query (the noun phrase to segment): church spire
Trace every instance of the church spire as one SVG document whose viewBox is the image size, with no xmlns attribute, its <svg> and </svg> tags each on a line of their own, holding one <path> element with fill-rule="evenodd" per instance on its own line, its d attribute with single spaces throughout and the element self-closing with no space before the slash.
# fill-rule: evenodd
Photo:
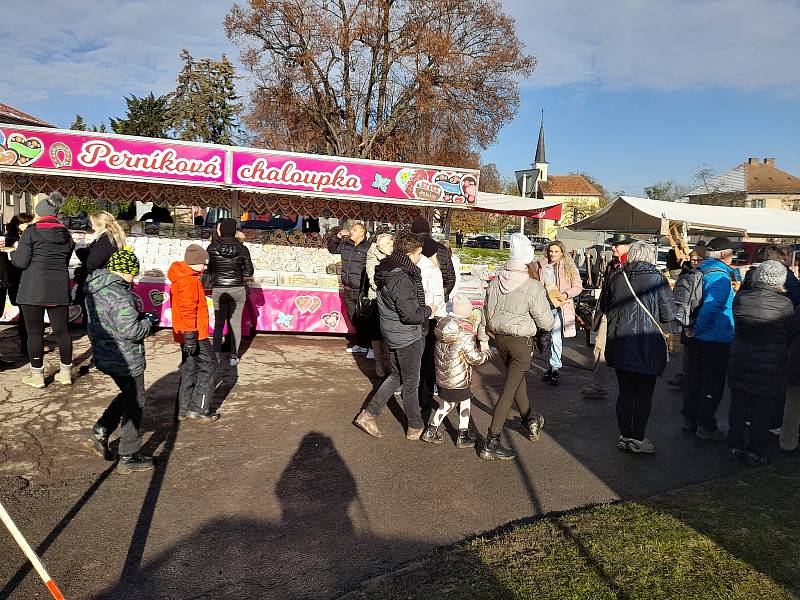
<svg viewBox="0 0 800 600">
<path fill-rule="evenodd" d="M 542 115 L 540 124 L 540 128 L 536 152 L 535 157 L 535 164 L 546 164 L 545 151 L 544 128 L 544 109 L 542 109 Z"/>
</svg>

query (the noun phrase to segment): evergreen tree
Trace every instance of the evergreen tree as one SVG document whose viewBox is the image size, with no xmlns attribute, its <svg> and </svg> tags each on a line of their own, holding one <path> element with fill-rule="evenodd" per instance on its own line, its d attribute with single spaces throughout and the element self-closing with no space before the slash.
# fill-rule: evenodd
<svg viewBox="0 0 800 600">
<path fill-rule="evenodd" d="M 72 124 L 68 127 L 72 130 L 83 131 L 87 131 L 87 126 L 83 118 L 80 114 L 76 114 Z"/>
<path fill-rule="evenodd" d="M 208 58 L 195 60 L 187 49 L 183 49 L 180 55 L 184 65 L 178 77 L 178 85 L 170 100 L 170 124 L 179 139 L 222 144 L 232 144 L 238 140 L 240 134 L 239 115 L 243 109 L 235 90 L 235 69 L 230 60 L 223 54 L 219 62 Z"/>
<path fill-rule="evenodd" d="M 141 98 L 132 94 L 124 99 L 127 105 L 125 117 L 117 119 L 110 118 L 111 127 L 114 132 L 120 134 L 157 138 L 169 138 L 169 96 L 165 95 L 156 97 L 151 90 L 149 95 Z"/>
</svg>

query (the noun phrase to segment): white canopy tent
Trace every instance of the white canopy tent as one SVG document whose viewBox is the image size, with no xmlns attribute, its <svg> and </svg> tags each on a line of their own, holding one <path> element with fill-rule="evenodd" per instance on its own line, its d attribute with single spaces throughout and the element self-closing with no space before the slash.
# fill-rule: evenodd
<svg viewBox="0 0 800 600">
<path fill-rule="evenodd" d="M 474 209 L 487 212 L 499 213 L 532 218 L 553 218 L 545 215 L 546 211 L 560 205 L 560 202 L 544 201 L 540 199 L 501 194 L 482 192 L 479 191 Z M 560 214 L 556 219 L 560 218 Z"/>
<path fill-rule="evenodd" d="M 699 234 L 725 233 L 743 237 L 800 237 L 800 213 L 786 210 L 761 208 L 724 207 L 668 202 L 621 195 L 617 200 L 584 220 L 569 226 L 572 230 L 597 230 L 657 234 L 662 228 L 662 220 L 677 221 L 687 224 L 689 232 Z"/>
</svg>

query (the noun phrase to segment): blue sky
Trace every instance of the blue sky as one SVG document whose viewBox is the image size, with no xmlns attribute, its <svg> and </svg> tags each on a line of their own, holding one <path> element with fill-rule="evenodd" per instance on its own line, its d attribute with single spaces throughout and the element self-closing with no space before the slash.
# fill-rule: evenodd
<svg viewBox="0 0 800 600">
<path fill-rule="evenodd" d="M 539 62 L 532 78 L 521 82 L 522 107 L 514 121 L 501 132 L 496 144 L 482 153 L 484 162 L 496 162 L 504 175 L 527 166 L 533 156 L 541 108 L 545 109 L 547 154 L 552 174 L 582 171 L 592 174 L 609 190 L 641 195 L 643 187 L 657 180 L 672 179 L 691 186 L 696 169 L 704 164 L 721 173 L 752 156 L 777 158 L 777 166 L 800 176 L 800 4 L 795 0 L 679 0 L 635 0 L 577 1 L 502 0 L 503 9 L 517 19 L 519 35 Z M 92 124 L 124 113 L 124 94 L 164 93 L 174 88 L 181 48 L 186 47 L 196 56 L 218 56 L 222 51 L 237 59 L 239 51 L 226 40 L 221 23 L 231 3 L 220 0 L 196 0 L 190 4 L 173 0 L 117 0 L 112 11 L 104 0 L 43 0 L 5 8 L 0 23 L 0 41 L 6 49 L 0 80 L 0 100 L 65 127 L 78 112 Z"/>
</svg>

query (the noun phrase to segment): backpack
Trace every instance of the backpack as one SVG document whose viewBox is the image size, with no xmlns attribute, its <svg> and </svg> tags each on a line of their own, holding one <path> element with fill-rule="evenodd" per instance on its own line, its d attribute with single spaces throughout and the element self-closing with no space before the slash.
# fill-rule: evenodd
<svg viewBox="0 0 800 600">
<path fill-rule="evenodd" d="M 677 320 L 685 327 L 691 326 L 694 322 L 703 302 L 703 286 L 704 272 L 697 268 L 681 273 L 673 289 L 673 296 L 677 311 Z M 713 272 L 718 272 L 727 273 L 724 269 L 712 268 L 707 271 L 708 273 Z"/>
</svg>

